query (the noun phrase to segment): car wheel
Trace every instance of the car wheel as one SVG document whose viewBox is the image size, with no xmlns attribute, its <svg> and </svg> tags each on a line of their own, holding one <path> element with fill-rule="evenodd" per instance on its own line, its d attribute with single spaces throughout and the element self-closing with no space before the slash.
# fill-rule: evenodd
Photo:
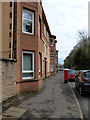
<svg viewBox="0 0 90 120">
<path fill-rule="evenodd" d="M 81 87 L 79 87 L 79 93 L 82 97 L 84 94 L 84 93 Z"/>
</svg>

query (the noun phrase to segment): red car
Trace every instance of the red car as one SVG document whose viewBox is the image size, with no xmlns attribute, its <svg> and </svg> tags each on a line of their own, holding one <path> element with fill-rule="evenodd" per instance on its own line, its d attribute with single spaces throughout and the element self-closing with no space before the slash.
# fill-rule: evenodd
<svg viewBox="0 0 90 120">
<path fill-rule="evenodd" d="M 68 70 L 68 81 L 75 81 L 76 71 L 74 70 Z"/>
</svg>

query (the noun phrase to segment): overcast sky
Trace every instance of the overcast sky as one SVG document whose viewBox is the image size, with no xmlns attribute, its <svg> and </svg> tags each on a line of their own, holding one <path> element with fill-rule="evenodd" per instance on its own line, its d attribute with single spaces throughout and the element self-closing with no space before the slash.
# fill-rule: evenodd
<svg viewBox="0 0 90 120">
<path fill-rule="evenodd" d="M 79 30 L 86 29 L 87 31 L 88 27 L 88 4 L 89 0 L 42 0 L 44 9 L 49 26 L 52 34 L 55 35 L 56 35 L 58 43 L 57 41 L 57 49 L 59 50 L 59 54 L 60 62 L 63 63 L 63 61 L 68 55 L 73 48 L 76 44 L 78 39 L 77 38 L 77 33 Z"/>
</svg>

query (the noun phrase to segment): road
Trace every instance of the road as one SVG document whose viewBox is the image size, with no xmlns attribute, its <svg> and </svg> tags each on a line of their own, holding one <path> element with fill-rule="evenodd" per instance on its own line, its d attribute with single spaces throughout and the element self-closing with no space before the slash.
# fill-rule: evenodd
<svg viewBox="0 0 90 120">
<path fill-rule="evenodd" d="M 90 95 L 89 94 L 83 95 L 85 96 L 80 96 L 79 92 L 75 89 L 75 82 L 70 82 L 70 83 L 75 94 L 78 100 L 83 113 L 85 119 L 86 119 L 90 120 Z"/>
</svg>

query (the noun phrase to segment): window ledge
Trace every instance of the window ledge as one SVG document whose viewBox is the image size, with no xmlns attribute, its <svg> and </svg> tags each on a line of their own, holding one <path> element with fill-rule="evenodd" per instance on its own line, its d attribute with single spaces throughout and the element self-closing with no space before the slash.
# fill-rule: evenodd
<svg viewBox="0 0 90 120">
<path fill-rule="evenodd" d="M 21 79 L 23 80 L 19 82 L 16 82 L 16 84 L 20 83 L 29 82 L 36 82 L 44 78 L 42 77 L 41 77 L 37 79 L 23 79 L 25 80 Z"/>
<path fill-rule="evenodd" d="M 34 33 L 22 32 L 23 34 L 32 36 L 36 35 Z"/>
</svg>

